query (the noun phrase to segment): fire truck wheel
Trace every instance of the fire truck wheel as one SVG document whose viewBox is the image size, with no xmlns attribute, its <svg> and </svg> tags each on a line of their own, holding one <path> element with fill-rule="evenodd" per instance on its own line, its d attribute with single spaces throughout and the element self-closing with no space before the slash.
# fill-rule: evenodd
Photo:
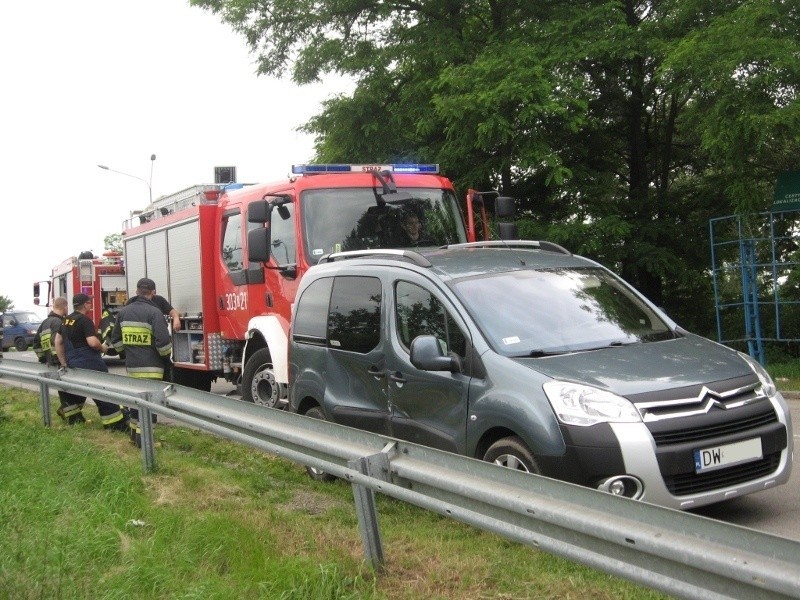
<svg viewBox="0 0 800 600">
<path fill-rule="evenodd" d="M 336 477 L 320 469 L 308 466 L 307 465 L 306 470 L 311 478 L 318 481 L 329 482 L 334 481 Z M 305 416 L 321 420 L 326 420 L 323 412 L 321 408 L 316 406 L 306 411 Z"/>
<path fill-rule="evenodd" d="M 282 386 L 276 381 L 270 354 L 268 349 L 264 348 L 254 353 L 252 357 L 247 362 L 243 371 L 242 394 L 242 399 L 266 407 L 273 408 L 277 406 L 281 398 Z"/>
</svg>

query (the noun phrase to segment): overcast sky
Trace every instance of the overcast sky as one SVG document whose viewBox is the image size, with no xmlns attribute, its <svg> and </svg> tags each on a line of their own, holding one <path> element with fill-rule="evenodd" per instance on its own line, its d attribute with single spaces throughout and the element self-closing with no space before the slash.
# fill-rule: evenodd
<svg viewBox="0 0 800 600">
<path fill-rule="evenodd" d="M 188 5 L 188 0 L 77 0 L 44 0 L 34 3 L 6 1 L 0 9 L 3 32 L 0 36 L 0 79 L 4 84 L 0 109 L 0 153 L 4 187 L 0 233 L 0 294 L 13 299 L 16 308 L 32 308 L 32 284 L 46 279 L 54 266 L 86 249 L 102 255 L 104 236 L 121 232 L 121 224 L 132 212 L 148 205 L 151 170 L 153 198 L 213 180 L 214 166 L 236 166 L 239 182 L 261 182 L 285 177 L 293 163 L 307 162 L 313 154 L 313 139 L 294 130 L 319 110 L 321 101 L 350 87 L 342 80 L 329 80 L 323 85 L 298 87 L 289 82 L 255 76 L 255 65 L 243 39 L 211 14 Z M 142 179 L 101 170 L 98 163 Z"/>
</svg>

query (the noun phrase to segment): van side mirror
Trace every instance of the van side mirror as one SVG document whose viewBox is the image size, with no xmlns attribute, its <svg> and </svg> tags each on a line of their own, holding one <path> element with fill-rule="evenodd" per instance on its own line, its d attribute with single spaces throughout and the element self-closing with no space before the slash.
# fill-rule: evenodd
<svg viewBox="0 0 800 600">
<path fill-rule="evenodd" d="M 440 344 L 438 339 L 432 335 L 419 335 L 411 342 L 410 355 L 411 362 L 416 368 L 427 371 L 443 371 L 456 372 L 460 371 L 460 365 L 458 360 L 452 357 L 445 355 Z"/>
</svg>

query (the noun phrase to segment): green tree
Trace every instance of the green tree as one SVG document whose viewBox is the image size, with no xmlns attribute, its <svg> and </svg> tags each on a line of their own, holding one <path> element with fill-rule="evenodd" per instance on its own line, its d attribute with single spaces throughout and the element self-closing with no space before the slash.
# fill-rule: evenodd
<svg viewBox="0 0 800 600">
<path fill-rule="evenodd" d="M 5 312 L 14 308 L 13 301 L 9 298 L 5 296 L 0 296 L 0 313 Z"/>
<path fill-rule="evenodd" d="M 105 250 L 109 251 L 113 251 L 121 253 L 123 252 L 122 235 L 123 234 L 117 233 L 107 235 L 104 239 L 104 246 Z"/>
<path fill-rule="evenodd" d="M 777 172 L 799 168 L 800 134 L 800 6 L 789 0 L 555 0 L 545 3 L 516 0 L 421 0 L 416 2 L 368 0 L 189 0 L 216 13 L 244 37 L 257 58 L 259 73 L 281 76 L 288 71 L 298 84 L 311 82 L 330 72 L 351 76 L 358 82 L 354 94 L 329 99 L 304 129 L 315 135 L 318 159 L 325 161 L 375 161 L 416 160 L 437 163 L 461 187 L 496 188 L 519 199 L 526 219 L 520 228 L 527 237 L 547 237 L 611 266 L 688 327 L 709 334 L 713 301 L 709 273 L 708 218 L 767 207 Z"/>
</svg>

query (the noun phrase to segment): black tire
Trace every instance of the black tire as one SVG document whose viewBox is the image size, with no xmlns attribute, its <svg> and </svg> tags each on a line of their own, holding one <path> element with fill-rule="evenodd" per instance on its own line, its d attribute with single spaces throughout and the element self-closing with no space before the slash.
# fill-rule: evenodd
<svg viewBox="0 0 800 600">
<path fill-rule="evenodd" d="M 307 466 L 306 471 L 311 478 L 318 481 L 327 482 L 331 482 L 336 480 L 336 477 L 322 470 Z M 306 411 L 305 416 L 321 420 L 326 420 L 324 413 L 320 407 L 316 406 Z"/>
<path fill-rule="evenodd" d="M 17 351 L 22 352 L 26 351 L 28 347 L 27 340 L 26 342 L 25 338 L 20 337 L 15 340 L 15 347 Z"/>
<path fill-rule="evenodd" d="M 285 386 L 276 381 L 270 353 L 267 348 L 262 348 L 254 353 L 245 365 L 242 376 L 242 400 L 270 408 L 276 408 L 285 397 Z"/>
<path fill-rule="evenodd" d="M 511 436 L 499 440 L 491 445 L 485 454 L 482 460 L 509 468 L 535 474 L 540 474 L 541 472 L 533 454 L 524 442 L 517 436 Z"/>
</svg>

